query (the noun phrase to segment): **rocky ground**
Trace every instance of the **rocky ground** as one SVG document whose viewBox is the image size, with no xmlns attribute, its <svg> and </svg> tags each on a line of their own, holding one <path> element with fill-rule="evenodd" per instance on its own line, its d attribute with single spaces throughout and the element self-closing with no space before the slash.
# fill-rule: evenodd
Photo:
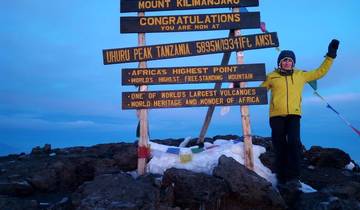
<svg viewBox="0 0 360 210">
<path fill-rule="evenodd" d="M 353 210 L 360 209 L 360 169 L 358 165 L 350 170 L 344 168 L 352 161 L 350 156 L 339 149 L 315 147 L 305 150 L 303 155 L 301 181 L 315 188 L 318 192 L 310 193 L 303 193 L 291 190 L 279 193 L 269 182 L 243 166 L 231 158 L 223 156 L 219 159 L 219 165 L 215 168 L 212 176 L 174 168 L 167 170 L 163 176 L 151 174 L 141 177 L 134 178 L 134 172 L 137 166 L 137 143 L 115 143 L 98 145 L 90 147 L 76 147 L 60 149 L 52 149 L 50 145 L 34 148 L 30 154 L 16 154 L 0 157 L 0 210 L 35 209 L 69 210 L 106 209 L 113 210 L 124 209 L 128 210 L 137 209 L 224 209 L 228 210 L 235 209 L 240 210 L 295 209 L 313 210 L 318 209 L 337 210 L 346 209 Z M 274 155 L 270 138 L 254 137 L 252 143 L 264 146 L 267 150 L 260 158 L 264 165 L 273 170 Z M 168 145 L 178 146 L 183 139 L 153 140 Z M 228 135 L 205 139 L 211 143 L 217 139 L 235 139 L 240 137 Z M 197 139 L 193 139 L 189 145 L 194 145 Z"/>
</svg>

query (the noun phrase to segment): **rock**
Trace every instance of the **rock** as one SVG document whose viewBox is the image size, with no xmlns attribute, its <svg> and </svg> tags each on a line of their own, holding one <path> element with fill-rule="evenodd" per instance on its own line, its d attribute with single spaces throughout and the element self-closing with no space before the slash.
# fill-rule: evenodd
<svg viewBox="0 0 360 210">
<path fill-rule="evenodd" d="M 239 206 L 241 206 L 245 209 L 285 209 L 286 205 L 284 201 L 281 197 L 279 193 L 272 187 L 271 183 L 266 180 L 244 166 L 235 161 L 233 158 L 229 158 L 223 155 L 219 159 L 219 165 L 215 167 L 213 172 L 214 176 L 223 178 L 230 188 L 230 194 L 226 200 L 227 201 L 221 202 L 226 206 L 225 208 L 222 206 L 223 209 L 235 209 Z"/>
<path fill-rule="evenodd" d="M 22 160 L 29 159 L 30 157 L 30 155 L 28 155 L 21 153 L 23 154 L 21 154 L 17 157 L 18 158 L 16 159 L 21 161 Z"/>
<path fill-rule="evenodd" d="M 96 170 L 95 175 L 107 174 L 112 173 L 119 173 L 121 171 L 116 165 L 117 160 L 116 162 L 114 159 L 107 158 L 103 159 L 99 159 L 95 161 L 95 168 Z M 114 157 L 115 159 L 115 156 Z"/>
<path fill-rule="evenodd" d="M 184 138 L 176 139 L 168 138 L 170 139 L 166 139 L 160 140 L 161 139 L 156 139 L 150 140 L 153 142 L 160 144 L 171 146 L 179 146 L 182 141 L 184 141 Z"/>
<path fill-rule="evenodd" d="M 354 199 L 344 200 L 326 193 L 318 192 L 314 192 L 316 193 L 307 193 L 301 194 L 301 195 L 299 199 L 294 208 L 296 210 L 323 210 L 321 209 L 328 210 L 360 210 L 360 203 Z"/>
<path fill-rule="evenodd" d="M 26 181 L 22 180 L 24 181 L 5 182 L 0 183 L 0 195 L 15 196 L 26 196 L 31 195 L 34 191 L 33 187 Z"/>
<path fill-rule="evenodd" d="M 126 173 L 121 173 L 117 174 L 109 174 L 97 176 L 93 181 L 87 182 L 78 188 L 72 197 L 74 206 L 79 210 L 106 209 L 157 209 L 159 198 L 159 189 L 153 186 L 154 181 L 152 176 L 141 177 L 136 180 Z"/>
<path fill-rule="evenodd" d="M 12 182 L 13 189 L 16 195 L 19 196 L 27 196 L 33 194 L 34 190 L 32 186 L 30 185 L 28 181 L 24 180 L 25 181 Z"/>
<path fill-rule="evenodd" d="M 354 198 L 360 201 L 360 184 L 359 182 L 349 181 L 347 182 L 341 183 L 329 186 L 321 190 L 321 192 L 322 192 L 344 199 Z"/>
<path fill-rule="evenodd" d="M 12 197 L 0 197 L 0 209 L 3 210 L 38 210 L 39 208 L 39 206 L 36 200 L 30 200 Z"/>
<path fill-rule="evenodd" d="M 125 171 L 132 171 L 137 169 L 137 145 L 135 144 L 120 144 L 119 146 L 115 147 L 113 151 L 114 153 L 113 158 L 115 162 L 115 164 L 120 170 Z"/>
<path fill-rule="evenodd" d="M 291 185 L 293 184 L 287 184 L 280 187 L 278 185 L 278 190 L 283 199 L 287 205 L 288 207 L 288 209 L 294 209 L 294 207 L 299 198 L 300 194 L 301 196 L 302 191 L 299 190 L 298 187 L 294 186 Z"/>
<path fill-rule="evenodd" d="M 270 169 L 274 174 L 275 172 L 275 154 L 274 152 L 266 151 L 266 152 L 261 154 L 259 157 L 259 158 L 263 165 Z"/>
<path fill-rule="evenodd" d="M 57 186 L 57 178 L 55 170 L 49 170 L 43 169 L 45 170 L 40 171 L 37 173 L 31 176 L 31 177 L 29 180 L 30 184 L 37 190 L 41 191 L 42 192 L 52 192 L 56 190 Z"/>
<path fill-rule="evenodd" d="M 42 148 L 41 150 L 40 146 L 37 146 L 33 148 L 31 152 L 32 155 L 37 155 L 42 154 Z"/>
<path fill-rule="evenodd" d="M 74 209 L 74 206 L 73 206 L 70 198 L 66 197 L 63 198 L 59 201 L 47 208 L 47 210 L 67 210 Z"/>
<path fill-rule="evenodd" d="M 7 170 L 5 169 L 0 169 L 0 175 L 7 172 Z"/>
<path fill-rule="evenodd" d="M 43 148 L 42 148 L 39 146 L 34 147 L 31 152 L 31 155 L 41 155 L 50 154 L 52 150 L 51 149 L 51 145 L 49 144 L 45 144 Z M 22 155 L 20 156 L 25 156 L 23 155 Z"/>
<path fill-rule="evenodd" d="M 190 147 L 199 145 L 198 143 L 198 139 L 200 138 L 192 138 L 188 143 L 186 146 L 186 147 Z M 206 142 L 213 143 L 214 141 L 212 138 L 206 137 L 204 138 L 204 142 Z"/>
<path fill-rule="evenodd" d="M 315 189 L 319 190 L 325 187 L 350 181 L 354 179 L 356 180 L 356 179 L 355 175 L 351 172 L 345 169 L 331 168 L 310 168 L 303 166 L 301 170 L 301 174 L 300 177 L 301 181 L 309 185 Z M 347 175 L 344 174 L 346 173 Z"/>
<path fill-rule="evenodd" d="M 309 151 L 305 152 L 305 157 L 307 158 L 311 165 L 313 165 L 317 167 L 330 167 L 342 169 L 348 164 L 349 164 L 351 160 L 350 156 L 346 153 L 339 149 L 333 148 L 324 148 L 317 146 L 312 146 Z"/>
<path fill-rule="evenodd" d="M 21 175 L 17 174 L 14 174 L 7 176 L 8 181 L 12 182 L 13 181 L 18 181 L 22 179 L 23 177 Z"/>
<path fill-rule="evenodd" d="M 204 209 L 216 209 L 219 201 L 221 200 L 224 195 L 228 193 L 228 189 L 224 181 L 215 177 L 201 173 L 197 173 L 183 169 L 178 169 L 172 168 L 165 171 L 164 176 L 162 182 L 162 188 L 168 191 L 172 191 L 174 194 L 174 198 L 173 205 L 182 207 L 183 208 L 198 209 L 201 207 Z"/>
<path fill-rule="evenodd" d="M 49 144 L 45 144 L 43 148 L 43 152 L 47 154 L 50 154 L 51 152 L 51 145 Z"/>
<path fill-rule="evenodd" d="M 101 144 L 90 147 L 76 147 L 57 149 L 51 149 L 51 145 L 34 148 L 31 154 L 16 154 L 0 157 L 0 209 L 60 209 L 69 210 L 77 208 L 82 209 L 165 209 L 169 210 L 182 209 L 238 209 L 242 210 L 257 209 L 284 209 L 284 199 L 291 210 L 296 209 L 357 209 L 360 198 L 360 167 L 354 163 L 352 170 L 343 168 L 349 163 L 346 153 L 336 149 L 324 149 L 320 147 L 312 147 L 301 162 L 301 181 L 315 188 L 319 192 L 308 195 L 294 191 L 282 191 L 283 200 L 267 181 L 230 158 L 222 157 L 217 168 L 217 174 L 213 176 L 177 169 L 170 169 L 162 179 L 153 175 L 142 177 L 130 176 L 121 171 L 134 175 L 137 167 L 137 143 L 113 143 L 111 144 Z M 252 136 L 253 144 L 265 146 L 266 150 L 260 157 L 263 164 L 273 170 L 274 154 L 270 138 Z M 178 146 L 184 139 L 168 139 L 157 141 L 169 145 Z M 214 139 L 234 139 L 238 137 L 233 135 L 215 136 Z M 197 138 L 191 139 L 187 146 L 196 145 Z M 206 138 L 205 141 L 213 142 L 213 138 Z"/>
<path fill-rule="evenodd" d="M 217 135 L 212 138 L 214 141 L 215 141 L 219 139 L 226 140 L 236 140 L 241 138 L 237 135 Z"/>
<path fill-rule="evenodd" d="M 254 145 L 258 145 L 263 146 L 266 150 L 267 151 L 273 151 L 273 147 L 272 143 L 271 138 L 267 137 L 269 138 L 264 138 L 257 136 L 253 136 L 252 138 L 252 142 Z"/>
<path fill-rule="evenodd" d="M 95 173 L 95 159 L 90 158 L 86 157 L 72 157 L 70 158 L 66 158 L 58 160 L 52 164 L 47 168 L 51 173 L 55 172 L 55 177 L 56 185 L 57 189 L 64 191 L 72 191 L 76 190 L 78 186 L 79 186 L 86 181 L 93 180 Z"/>
<path fill-rule="evenodd" d="M 183 138 L 179 138 L 181 139 L 166 139 L 162 140 L 156 139 L 151 140 L 151 142 L 155 142 L 156 143 L 170 146 L 174 146 L 178 147 L 185 139 Z M 186 146 L 187 147 L 191 147 L 199 144 L 197 142 L 198 140 L 198 138 L 192 138 L 188 143 Z M 206 137 L 204 138 L 204 142 L 208 142 L 213 143 L 214 140 L 212 138 Z"/>
<path fill-rule="evenodd" d="M 15 193 L 15 192 L 11 183 L 7 182 L 0 182 L 0 195 L 14 195 Z"/>
<path fill-rule="evenodd" d="M 76 167 L 75 171 L 76 175 L 76 179 L 77 183 L 75 183 L 79 185 L 82 183 L 86 181 L 93 180 L 95 172 L 94 164 L 94 160 L 90 158 L 84 158 L 79 160 L 73 159 L 72 158 L 73 163 L 76 163 Z"/>
</svg>

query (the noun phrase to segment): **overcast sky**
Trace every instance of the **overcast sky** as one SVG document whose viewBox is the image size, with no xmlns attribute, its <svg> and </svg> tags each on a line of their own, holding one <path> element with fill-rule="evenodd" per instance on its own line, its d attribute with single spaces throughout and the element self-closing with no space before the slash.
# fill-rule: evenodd
<svg viewBox="0 0 360 210">
<path fill-rule="evenodd" d="M 0 154 L 23 151 L 28 152 L 34 146 L 49 143 L 56 147 L 80 145 L 91 145 L 99 143 L 125 141 L 132 142 L 136 140 L 135 133 L 137 122 L 135 111 L 121 110 L 121 92 L 137 90 L 131 86 L 121 87 L 121 68 L 136 67 L 138 63 L 103 65 L 102 50 L 112 48 L 133 47 L 137 45 L 137 34 L 120 34 L 119 16 L 136 16 L 136 13 L 120 14 L 119 1 L 77 0 L 46 1 L 42 0 L 3 0 L 0 5 Z M 277 32 L 281 49 L 290 49 L 296 52 L 297 60 L 296 66 L 301 69 L 308 70 L 318 67 L 327 51 L 328 44 L 332 38 L 340 39 L 340 47 L 338 57 L 328 75 L 318 82 L 319 92 L 336 109 L 356 127 L 360 129 L 360 43 L 357 38 L 360 33 L 358 24 L 360 3 L 354 0 L 343 2 L 333 0 L 307 1 L 263 0 L 259 7 L 249 8 L 249 11 L 260 11 L 262 21 L 266 22 L 267 28 L 270 32 Z M 306 146 L 317 145 L 328 147 L 339 147 L 351 154 L 354 159 L 360 161 L 360 138 L 317 98 L 307 86 L 304 91 L 302 126 L 302 141 Z M 207 108 L 186 108 L 151 110 L 149 114 L 151 138 L 188 137 L 197 137 L 205 117 Z M 203 32 L 153 33 L 146 36 L 147 45 L 226 37 L 229 31 L 208 31 Z M 239 108 L 233 105 L 229 114 L 221 117 L 217 108 L 208 131 L 209 136 L 220 134 L 233 134 L 242 135 Z M 209 55 L 147 62 L 149 67 L 188 66 L 197 65 L 220 65 L 222 54 Z M 255 135 L 270 136 L 268 121 L 268 104 L 250 107 L 252 131 Z M 245 51 L 245 63 L 266 63 L 267 72 L 274 70 L 278 53 L 274 48 Z M 212 9 L 156 12 L 148 12 L 147 15 L 192 14 L 230 12 L 230 9 Z M 150 90 L 211 88 L 214 84 L 199 84 L 195 85 L 179 85 L 151 86 Z M 261 33 L 260 29 L 242 30 L 243 34 Z M 233 53 L 229 64 L 235 64 L 235 54 Z M 257 86 L 259 82 L 250 82 L 247 86 Z"/>
</svg>

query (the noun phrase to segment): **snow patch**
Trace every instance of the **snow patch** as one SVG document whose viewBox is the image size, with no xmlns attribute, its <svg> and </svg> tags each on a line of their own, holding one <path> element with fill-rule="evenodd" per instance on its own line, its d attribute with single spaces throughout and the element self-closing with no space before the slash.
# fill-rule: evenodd
<svg viewBox="0 0 360 210">
<path fill-rule="evenodd" d="M 309 193 L 316 192 L 318 191 L 316 190 L 310 186 L 306 184 L 301 182 L 301 189 L 300 190 L 305 193 Z"/>
<path fill-rule="evenodd" d="M 349 170 L 353 170 L 355 166 L 353 162 L 351 160 L 349 164 L 345 166 L 345 169 Z"/>
<path fill-rule="evenodd" d="M 147 166 L 150 173 L 157 174 L 163 174 L 168 169 L 173 167 L 175 168 L 191 170 L 192 171 L 211 175 L 214 169 L 218 164 L 218 160 L 221 155 L 234 158 L 238 162 L 244 165 L 244 161 L 243 156 L 244 152 L 243 148 L 245 143 L 236 141 L 219 139 L 212 144 L 205 141 L 205 151 L 199 153 L 191 154 L 191 148 L 197 148 L 197 146 L 186 148 L 179 148 L 180 150 L 179 155 L 175 154 L 166 153 L 167 148 L 176 148 L 151 142 L 150 141 L 152 156 L 153 156 Z M 264 147 L 256 145 L 253 145 L 254 163 L 254 171 L 259 175 L 271 182 L 275 187 L 276 181 L 275 174 L 271 173 L 271 170 L 265 167 L 260 161 L 259 156 L 266 151 Z M 191 161 L 184 163 L 181 162 L 180 155 L 186 153 L 191 155 Z"/>
<path fill-rule="evenodd" d="M 218 160 L 221 155 L 231 157 L 244 166 L 244 143 L 240 141 L 218 139 L 212 144 L 208 142 L 204 142 L 204 151 L 197 153 L 193 153 L 191 149 L 198 148 L 198 146 L 188 147 L 190 148 L 181 147 L 177 147 L 158 144 L 150 141 L 152 158 L 147 165 L 147 169 L 149 173 L 158 174 L 163 175 L 166 170 L 170 168 L 186 169 L 194 172 L 203 173 L 210 175 L 212 175 L 214 169 L 218 164 Z M 257 145 L 253 145 L 254 163 L 254 172 L 268 181 L 275 187 L 277 183 L 276 175 L 268 168 L 264 166 L 259 158 L 261 154 L 267 152 L 264 147 Z M 311 186 L 301 183 L 301 189 L 304 193 L 317 192 Z M 179 149 L 179 154 L 167 153 L 168 148 Z M 188 162 L 181 162 L 181 155 L 191 156 Z M 183 141 L 185 145 L 188 138 Z"/>
</svg>

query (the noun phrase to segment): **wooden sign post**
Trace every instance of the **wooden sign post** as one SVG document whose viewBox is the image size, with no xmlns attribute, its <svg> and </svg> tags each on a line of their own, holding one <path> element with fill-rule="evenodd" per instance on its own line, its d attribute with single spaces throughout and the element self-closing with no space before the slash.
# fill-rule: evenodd
<svg viewBox="0 0 360 210">
<path fill-rule="evenodd" d="M 146 172 L 146 157 L 148 153 L 149 149 L 149 145 L 148 140 L 149 142 L 148 131 L 148 110 L 146 109 L 141 109 L 139 110 L 140 130 L 140 134 L 138 144 L 138 165 L 137 169 L 139 175 L 144 175 Z M 138 46 L 141 47 L 146 45 L 145 34 L 146 33 L 139 33 L 138 36 Z M 143 62 L 139 62 L 139 68 L 147 68 L 147 64 L 146 61 L 141 61 Z M 138 89 L 142 92 L 147 91 L 147 88 L 148 89 L 146 85 L 140 85 Z M 146 14 L 143 12 L 139 12 L 137 16 L 142 17 Z"/>
<path fill-rule="evenodd" d="M 248 169 L 252 170 L 254 169 L 253 152 L 252 144 L 251 127 L 250 122 L 249 111 L 248 106 L 242 105 L 241 107 L 240 105 L 241 118 L 243 135 L 244 139 L 244 159 L 245 165 Z M 237 53 L 236 51 L 236 58 L 237 64 L 243 64 L 244 62 L 244 55 L 242 51 L 238 51 Z M 239 30 L 235 30 L 235 36 L 241 36 L 241 31 Z M 240 82 L 240 86 L 241 88 L 245 88 L 246 86 L 246 82 Z M 241 10 L 238 8 L 233 8 L 233 12 L 237 13 Z"/>
</svg>

